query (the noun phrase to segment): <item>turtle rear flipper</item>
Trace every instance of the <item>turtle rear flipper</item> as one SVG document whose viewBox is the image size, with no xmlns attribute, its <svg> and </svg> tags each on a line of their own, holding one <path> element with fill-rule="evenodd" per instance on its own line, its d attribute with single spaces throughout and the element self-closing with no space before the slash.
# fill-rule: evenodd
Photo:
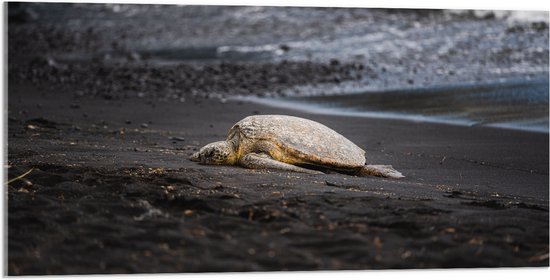
<svg viewBox="0 0 550 280">
<path fill-rule="evenodd" d="M 313 174 L 325 174 L 319 171 L 307 169 L 290 164 L 278 161 L 265 154 L 249 153 L 242 157 L 240 161 L 240 165 L 247 168 L 254 169 L 275 169 L 289 171 L 304 173 Z"/>
<path fill-rule="evenodd" d="M 355 175 L 360 176 L 373 176 L 382 177 L 393 178 L 397 179 L 406 177 L 402 174 L 402 173 L 396 170 L 390 165 L 366 165 Z"/>
</svg>

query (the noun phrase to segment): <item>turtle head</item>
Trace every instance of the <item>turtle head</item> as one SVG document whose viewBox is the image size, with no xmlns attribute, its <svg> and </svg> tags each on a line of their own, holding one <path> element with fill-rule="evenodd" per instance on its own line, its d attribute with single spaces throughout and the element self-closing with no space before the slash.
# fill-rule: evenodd
<svg viewBox="0 0 550 280">
<path fill-rule="evenodd" d="M 211 143 L 203 147 L 197 152 L 193 154 L 190 158 L 190 160 L 198 162 L 201 164 L 214 165 L 231 165 L 235 163 L 236 159 L 233 147 L 229 142 L 225 141 L 220 141 Z"/>
</svg>

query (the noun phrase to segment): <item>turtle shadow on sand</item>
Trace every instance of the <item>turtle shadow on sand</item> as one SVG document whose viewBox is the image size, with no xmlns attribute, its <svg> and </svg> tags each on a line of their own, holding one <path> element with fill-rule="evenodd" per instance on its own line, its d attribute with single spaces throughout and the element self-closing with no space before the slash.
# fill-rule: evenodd
<svg viewBox="0 0 550 280">
<path fill-rule="evenodd" d="M 375 176 L 393 178 L 403 178 L 404 176 L 390 165 L 366 165 L 365 151 L 340 134 L 322 124 L 306 119 L 283 115 L 255 115 L 249 116 L 238 122 L 229 130 L 228 138 L 224 141 L 220 141 L 208 144 L 192 155 L 190 159 L 201 164 L 216 165 L 236 165 L 253 169 L 275 169 L 314 174 L 324 174 L 319 170 L 332 171 L 359 176 Z"/>
</svg>

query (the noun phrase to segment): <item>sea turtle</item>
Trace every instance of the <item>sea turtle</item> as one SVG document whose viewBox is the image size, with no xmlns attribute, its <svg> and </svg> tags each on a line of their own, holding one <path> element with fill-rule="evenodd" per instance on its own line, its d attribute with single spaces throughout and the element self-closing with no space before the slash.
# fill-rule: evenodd
<svg viewBox="0 0 550 280">
<path fill-rule="evenodd" d="M 395 178 L 405 177 L 390 165 L 366 165 L 365 151 L 340 134 L 320 123 L 306 119 L 292 116 L 280 115 L 253 115 L 245 118 L 235 124 L 229 131 L 227 140 L 207 144 L 189 158 L 202 164 L 217 165 L 239 165 L 247 168 L 258 169 L 276 169 L 314 174 L 321 174 L 325 171 L 333 171 L 360 176 L 368 175 Z"/>
</svg>

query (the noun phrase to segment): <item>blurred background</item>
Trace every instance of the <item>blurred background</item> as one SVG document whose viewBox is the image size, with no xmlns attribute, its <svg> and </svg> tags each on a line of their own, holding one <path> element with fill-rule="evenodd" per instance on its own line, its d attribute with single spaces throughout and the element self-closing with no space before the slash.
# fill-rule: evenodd
<svg viewBox="0 0 550 280">
<path fill-rule="evenodd" d="M 198 97 L 225 99 L 238 98 L 275 105 L 329 113 L 453 123 L 465 125 L 488 125 L 548 133 L 548 12 L 511 11 L 373 9 L 231 6 L 151 5 L 53 3 L 8 3 L 8 58 L 10 79 L 40 83 L 45 80 L 59 84 L 81 83 L 87 85 L 77 94 L 136 95 L 182 100 Z M 197 78 L 184 67 L 204 70 Z M 276 64 L 275 69 L 266 72 L 260 65 Z M 118 84 L 121 77 L 129 81 L 130 86 Z M 90 78 L 90 67 L 100 74 Z"/>
</svg>

